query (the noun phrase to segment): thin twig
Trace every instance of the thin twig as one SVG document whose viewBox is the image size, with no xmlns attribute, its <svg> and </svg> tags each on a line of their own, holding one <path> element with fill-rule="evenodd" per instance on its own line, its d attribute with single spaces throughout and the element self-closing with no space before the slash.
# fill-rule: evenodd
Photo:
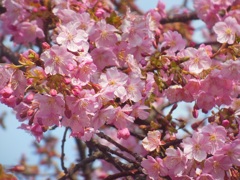
<svg viewBox="0 0 240 180">
<path fill-rule="evenodd" d="M 100 159 L 104 157 L 104 154 L 102 152 L 98 151 L 97 151 L 93 153 L 92 156 L 89 157 L 83 160 L 79 163 L 75 165 L 73 169 L 68 173 L 70 174 L 65 174 L 64 176 L 59 179 L 60 180 L 66 180 L 68 179 L 76 172 L 81 168 L 87 164 L 92 162 L 96 160 L 96 159 Z"/>
<path fill-rule="evenodd" d="M 83 143 L 79 138 L 75 138 L 75 140 L 77 147 L 80 159 L 80 161 L 86 158 L 86 156 L 85 151 L 86 147 Z M 83 175 L 85 180 L 89 180 L 91 179 L 89 171 L 90 172 L 91 170 L 89 164 L 85 164 L 82 168 L 82 173 L 83 171 L 82 175 Z"/>
<path fill-rule="evenodd" d="M 126 152 L 133 156 L 137 161 L 141 162 L 143 158 L 136 153 L 134 153 L 128 149 L 118 143 L 108 136 L 101 132 L 100 132 L 96 134 L 98 135 L 98 136 L 102 138 L 107 140 L 109 142 L 113 144 L 121 150 Z"/>
<path fill-rule="evenodd" d="M 61 150 L 62 151 L 61 154 L 61 166 L 65 174 L 68 174 L 68 171 L 64 164 L 64 158 L 65 154 L 64 151 L 64 147 L 66 139 L 67 132 L 69 128 L 67 127 L 66 127 L 63 137 L 62 141 Z"/>
<path fill-rule="evenodd" d="M 107 146 L 105 146 L 96 142 L 97 141 L 93 141 L 89 142 L 91 143 L 95 146 L 100 150 L 103 152 L 109 152 L 118 156 L 124 159 L 129 162 L 134 164 L 138 166 L 139 166 L 141 165 L 137 162 L 125 156 L 121 153 L 115 150 L 113 150 Z"/>
<path fill-rule="evenodd" d="M 133 171 L 127 171 L 118 173 L 111 175 L 110 175 L 103 180 L 114 180 L 121 177 L 132 176 L 137 175 L 135 174 L 140 174 L 140 172 L 136 170 L 135 172 Z"/>
</svg>

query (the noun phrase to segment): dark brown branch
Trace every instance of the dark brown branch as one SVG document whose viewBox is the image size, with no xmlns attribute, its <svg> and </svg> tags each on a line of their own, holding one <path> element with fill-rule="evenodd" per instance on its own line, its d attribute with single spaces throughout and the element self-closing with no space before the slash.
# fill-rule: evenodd
<svg viewBox="0 0 240 180">
<path fill-rule="evenodd" d="M 182 141 L 182 139 L 178 139 L 168 142 L 162 146 L 165 148 L 165 149 L 171 146 L 178 146 Z"/>
<path fill-rule="evenodd" d="M 10 49 L 5 46 L 4 45 L 1 41 L 0 43 L 0 62 L 3 62 L 2 57 L 4 57 L 4 56 L 11 62 L 16 65 L 19 65 L 19 61 L 18 63 L 19 57 L 20 57 L 18 53 L 12 52 L 11 49 Z"/>
<path fill-rule="evenodd" d="M 134 2 L 130 1 L 126 1 L 126 5 L 130 8 L 130 10 L 135 12 L 140 15 L 144 14 L 144 12 L 140 9 L 138 7 Z M 116 0 L 111 0 L 111 2 L 117 7 L 115 8 L 121 9 L 125 4 L 121 2 L 117 2 Z"/>
<path fill-rule="evenodd" d="M 125 156 L 121 153 L 115 150 L 113 150 L 107 146 L 105 146 L 96 142 L 97 141 L 93 141 L 89 142 L 91 143 L 99 149 L 100 151 L 105 152 L 109 152 L 118 156 L 124 159 L 129 162 L 134 164 L 138 166 L 139 166 L 141 165 L 137 162 Z"/>
<path fill-rule="evenodd" d="M 86 158 L 86 156 L 85 151 L 86 147 L 83 143 L 79 138 L 75 138 L 75 140 L 77 147 L 80 159 L 80 161 Z M 85 180 L 89 180 L 91 179 L 90 175 L 89 171 L 90 173 L 90 168 L 89 164 L 85 164 L 82 168 L 83 173 L 82 175 L 84 176 Z"/>
<path fill-rule="evenodd" d="M 67 174 L 60 178 L 59 180 L 67 180 L 76 172 L 80 169 L 87 164 L 92 162 L 96 160 L 96 159 L 100 159 L 104 157 L 104 154 L 102 152 L 98 151 L 97 151 L 93 153 L 92 156 L 89 157 L 83 160 L 79 163 L 75 165 L 73 169 L 68 173 L 70 174 Z"/>
<path fill-rule="evenodd" d="M 107 140 L 109 142 L 113 144 L 121 150 L 126 152 L 133 156 L 137 161 L 141 162 L 143 158 L 136 153 L 134 153 L 118 143 L 108 136 L 101 132 L 97 133 L 98 136 L 102 138 Z"/>
<path fill-rule="evenodd" d="M 163 24 L 178 22 L 186 22 L 192 20 L 197 20 L 199 19 L 196 13 L 194 12 L 187 14 L 182 14 L 172 17 L 168 17 L 161 20 L 160 23 Z"/>
<path fill-rule="evenodd" d="M 133 2 L 130 1 L 129 4 L 128 4 L 131 10 L 136 12 L 141 15 L 144 14 L 142 10 L 140 10 L 138 6 Z"/>
<path fill-rule="evenodd" d="M 68 174 L 68 171 L 64 164 L 64 158 L 65 154 L 64 151 L 64 147 L 66 139 L 67 132 L 69 128 L 67 127 L 64 132 L 63 139 L 62 138 L 61 152 L 62 150 L 61 155 L 61 166 L 65 174 Z"/>
<path fill-rule="evenodd" d="M 103 180 L 114 180 L 121 177 L 131 176 L 135 176 L 136 174 L 140 174 L 140 172 L 136 170 L 137 171 L 129 171 L 121 172 L 116 174 L 110 175 L 106 178 Z"/>
</svg>

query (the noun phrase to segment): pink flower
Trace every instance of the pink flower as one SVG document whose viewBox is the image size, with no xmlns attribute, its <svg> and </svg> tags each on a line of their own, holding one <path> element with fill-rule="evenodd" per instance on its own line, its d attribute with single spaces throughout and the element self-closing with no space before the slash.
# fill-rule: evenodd
<svg viewBox="0 0 240 180">
<path fill-rule="evenodd" d="M 181 144 L 184 150 L 184 155 L 189 159 L 194 159 L 199 162 L 203 161 L 207 157 L 207 153 L 209 150 L 209 142 L 207 138 L 202 134 L 197 132 L 194 132 L 192 138 L 188 137 L 184 139 L 183 140 L 182 144 Z"/>
<path fill-rule="evenodd" d="M 40 57 L 44 62 L 45 67 L 45 71 L 47 74 L 56 75 L 54 74 L 68 75 L 69 73 L 69 67 L 76 66 L 76 62 L 72 59 L 74 59 L 74 55 L 68 52 L 65 47 L 59 46 L 54 45 L 49 49 L 43 52 Z"/>
<path fill-rule="evenodd" d="M 72 114 L 81 114 L 81 111 L 85 112 L 87 115 L 91 116 L 91 117 L 95 115 L 95 114 L 99 109 L 100 105 L 95 96 L 93 92 L 86 90 L 87 91 L 82 90 L 80 93 L 81 97 L 67 96 L 66 97 L 66 102 L 69 108 L 72 112 Z"/>
<path fill-rule="evenodd" d="M 206 160 L 204 164 L 203 173 L 208 173 L 212 175 L 215 180 L 224 180 L 225 175 L 225 171 L 226 171 L 230 169 L 232 165 L 230 159 L 227 157 L 223 155 L 215 155 L 207 159 Z"/>
<path fill-rule="evenodd" d="M 22 102 L 21 103 L 14 107 L 14 109 L 16 112 L 16 116 L 19 121 L 23 121 L 29 118 L 28 116 L 28 112 L 30 108 L 31 107 L 27 104 Z"/>
<path fill-rule="evenodd" d="M 227 133 L 226 129 L 223 126 L 219 126 L 215 124 L 208 124 L 201 129 L 201 133 L 206 137 L 204 138 L 208 138 L 210 145 L 210 149 L 209 153 L 211 154 L 215 154 L 215 153 L 218 149 L 222 148 L 225 143 L 226 139 Z"/>
<path fill-rule="evenodd" d="M 93 27 L 91 32 L 90 33 L 90 40 L 93 42 L 95 42 L 97 48 L 104 47 L 111 47 L 115 46 L 118 40 L 117 35 L 115 33 L 119 31 L 113 26 L 109 24 L 107 24 L 105 20 L 100 20 L 102 21 L 97 22 L 97 24 Z"/>
<path fill-rule="evenodd" d="M 240 35 L 240 26 L 235 18 L 231 17 L 227 17 L 224 21 L 225 22 L 218 22 L 214 25 L 213 29 L 214 31 L 217 35 L 217 41 L 221 43 L 225 43 L 232 44 L 234 43 L 236 34 Z"/>
<path fill-rule="evenodd" d="M 211 10 L 212 6 L 211 0 L 195 0 L 194 3 L 194 8 L 195 8 L 197 12 L 201 19 L 202 17 L 203 16 L 204 16 Z"/>
<path fill-rule="evenodd" d="M 114 67 L 107 69 L 106 73 L 101 74 L 99 82 L 99 85 L 102 86 L 103 90 L 103 91 L 111 93 L 109 92 L 111 92 L 116 96 L 124 100 L 126 100 L 126 96 L 127 92 L 125 88 L 125 84 L 127 83 L 128 77 L 126 74 L 120 71 L 115 67 Z"/>
<path fill-rule="evenodd" d="M 222 148 L 217 150 L 215 154 L 218 155 L 224 155 L 228 157 L 233 165 L 240 166 L 240 140 L 238 139 L 234 141 L 233 141 L 230 143 L 223 145 Z"/>
<path fill-rule="evenodd" d="M 162 142 L 164 141 L 161 141 L 161 132 L 157 130 L 153 131 L 149 131 L 147 135 L 147 137 L 146 137 L 142 140 L 142 144 L 144 148 L 148 151 L 153 151 L 159 147 L 160 146 L 166 143 Z"/>
<path fill-rule="evenodd" d="M 79 65 L 74 68 L 71 73 L 72 75 L 72 84 L 74 85 L 78 85 L 83 86 L 89 83 L 92 75 L 96 72 L 97 68 L 91 59 L 87 59 L 87 58 L 82 61 L 81 61 Z"/>
<path fill-rule="evenodd" d="M 49 126 L 55 125 L 59 125 L 59 122 L 60 118 L 63 114 L 64 110 L 65 110 L 64 105 L 65 104 L 62 96 L 61 95 L 51 96 L 46 94 L 44 95 L 39 94 L 35 94 L 34 98 L 33 103 L 34 106 L 38 107 L 38 109 L 34 117 L 34 122 L 42 125 Z"/>
<path fill-rule="evenodd" d="M 223 76 L 226 79 L 237 80 L 240 75 L 240 62 L 239 60 L 235 61 L 230 59 L 231 60 L 228 60 L 221 64 L 222 68 L 220 72 L 219 70 L 219 75 Z"/>
<path fill-rule="evenodd" d="M 214 180 L 213 176 L 210 174 L 206 174 L 204 173 L 202 174 L 195 179 L 197 180 Z"/>
<path fill-rule="evenodd" d="M 187 159 L 179 147 L 177 150 L 173 148 L 168 148 L 166 151 L 166 158 L 164 158 L 163 162 L 166 168 L 169 170 L 169 174 L 176 176 L 178 175 L 182 175 L 185 169 L 186 163 L 187 163 Z"/>
<path fill-rule="evenodd" d="M 232 5 L 235 0 L 211 0 L 212 3 L 218 5 L 222 6 L 220 7 L 225 7 L 226 8 Z"/>
<path fill-rule="evenodd" d="M 128 77 L 126 74 L 119 70 L 115 67 L 111 67 L 106 70 L 106 73 L 102 73 L 99 80 L 99 84 L 104 88 L 106 88 L 111 87 L 116 88 L 120 86 L 124 86 L 127 83 Z"/>
<path fill-rule="evenodd" d="M 93 61 L 97 67 L 99 71 L 102 71 L 105 67 L 110 66 L 114 66 L 118 65 L 117 58 L 116 56 L 111 49 L 102 47 L 100 48 L 95 48 L 95 49 L 91 51 L 91 55 L 93 59 Z"/>
<path fill-rule="evenodd" d="M 127 124 L 127 123 L 131 122 L 132 123 L 134 122 L 135 118 L 127 114 L 130 114 L 132 110 L 132 107 L 127 104 L 128 105 L 125 105 L 122 109 L 121 107 L 117 107 L 115 110 L 116 117 L 107 122 L 108 124 L 112 124 L 115 125 L 118 130 L 121 129 L 122 129 L 126 128 Z"/>
<path fill-rule="evenodd" d="M 107 122 L 110 122 L 114 120 L 115 116 L 115 110 L 113 106 L 111 105 L 97 112 L 92 121 L 93 128 L 97 130 L 98 129 Z"/>
<path fill-rule="evenodd" d="M 38 124 L 26 125 L 28 124 L 21 124 L 21 126 L 17 128 L 27 130 L 29 132 L 34 136 L 35 136 L 36 139 L 39 143 L 40 141 L 43 137 L 43 133 L 44 129 L 43 126 L 42 126 Z"/>
<path fill-rule="evenodd" d="M 186 49 L 185 48 L 184 53 L 183 51 L 185 57 L 189 57 L 190 58 L 186 63 L 185 61 L 184 65 L 189 71 L 193 73 L 197 73 L 197 74 L 205 70 L 210 68 L 212 62 L 205 48 L 203 47 L 198 48 L 200 49 L 197 49 L 190 47 Z"/>
<path fill-rule="evenodd" d="M 149 178 L 153 180 L 158 180 L 162 179 L 159 177 L 167 175 L 167 171 L 163 164 L 163 162 L 161 158 L 157 158 L 155 159 L 151 156 L 147 156 L 147 159 L 146 159 L 141 162 L 141 166 L 144 168 L 143 172 L 148 175 Z"/>
<path fill-rule="evenodd" d="M 127 93 L 126 95 L 126 99 L 132 100 L 133 102 L 137 102 L 141 100 L 142 98 L 142 90 L 144 86 L 144 83 L 138 76 L 134 76 L 134 74 L 130 76 L 128 81 L 126 85 L 126 89 Z"/>
<path fill-rule="evenodd" d="M 141 103 L 137 103 L 133 105 L 133 110 L 131 114 L 133 116 L 136 118 L 138 117 L 139 118 L 142 120 L 144 120 L 148 118 L 149 117 L 149 113 L 148 110 L 151 109 L 147 106 L 139 104 Z"/>
<path fill-rule="evenodd" d="M 10 76 L 12 73 L 10 69 L 8 69 L 6 65 L 0 65 L 0 80 L 1 78 L 0 85 L 0 90 L 6 86 L 10 79 Z"/>
<path fill-rule="evenodd" d="M 69 118 L 64 118 L 62 121 L 62 125 L 66 127 L 70 127 L 72 131 L 73 134 L 79 133 L 80 138 L 83 134 L 84 136 L 84 130 L 85 128 L 90 126 L 90 119 L 88 115 L 83 111 L 79 111 L 78 114 L 74 114 Z"/>
<path fill-rule="evenodd" d="M 181 34 L 180 34 L 176 31 L 170 31 L 170 30 L 166 32 L 162 35 L 164 36 L 163 41 L 161 46 L 163 47 L 167 47 L 168 45 L 169 49 L 165 50 L 170 53 L 174 53 L 178 51 L 180 51 L 184 49 L 186 45 L 186 41 L 182 38 Z"/>
<path fill-rule="evenodd" d="M 56 38 L 56 42 L 61 45 L 65 47 L 69 50 L 73 52 L 78 52 L 76 51 L 83 49 L 81 48 L 82 42 L 87 42 L 88 38 L 88 35 L 84 30 L 78 29 L 78 25 L 77 23 L 73 24 L 74 23 L 68 23 L 68 24 L 64 26 L 60 26 L 59 29 L 60 33 L 59 34 Z"/>
<path fill-rule="evenodd" d="M 25 44 L 30 43 L 35 43 L 35 41 L 38 37 L 40 39 L 45 37 L 45 36 L 42 29 L 39 26 L 37 21 L 35 20 L 30 22 L 26 21 L 23 21 L 23 22 L 16 25 L 13 25 L 11 24 L 10 32 L 12 33 L 14 37 L 14 41 L 17 43 L 21 44 L 21 43 Z"/>
</svg>

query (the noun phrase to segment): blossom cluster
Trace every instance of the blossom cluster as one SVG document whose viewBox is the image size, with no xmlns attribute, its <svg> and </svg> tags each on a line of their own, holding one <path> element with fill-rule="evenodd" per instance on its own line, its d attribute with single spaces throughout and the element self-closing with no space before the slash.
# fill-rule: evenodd
<svg viewBox="0 0 240 180">
<path fill-rule="evenodd" d="M 239 100 L 240 86 L 240 18 L 239 0 L 194 0 L 194 6 L 198 15 L 207 25 L 214 37 L 217 46 L 204 44 L 194 46 L 186 37 L 175 29 L 164 26 L 161 22 L 167 15 L 164 8 L 164 4 L 160 1 L 155 9 L 149 11 L 143 15 L 139 15 L 127 9 L 125 14 L 117 14 L 114 10 L 111 1 L 62 0 L 46 1 L 4 0 L 3 5 L 7 11 L 0 16 L 2 23 L 2 34 L 8 34 L 16 44 L 21 44 L 28 48 L 20 55 L 19 64 L 4 64 L 0 66 L 0 101 L 12 108 L 16 113 L 16 117 L 22 124 L 20 128 L 29 131 L 39 142 L 43 137 L 43 133 L 54 127 L 70 127 L 72 136 L 88 141 L 93 138 L 94 134 L 102 131 L 109 135 L 109 128 L 116 128 L 115 139 L 122 139 L 121 143 L 130 148 L 130 144 L 134 142 L 135 148 L 131 146 L 132 151 L 145 157 L 141 162 L 141 167 L 146 175 L 151 179 L 160 179 L 167 177 L 174 179 L 213 179 L 222 180 L 236 176 L 240 166 Z M 177 129 L 181 129 L 181 123 L 175 122 L 171 115 L 177 107 L 173 106 L 169 114 L 165 116 L 157 111 L 166 102 L 176 105 L 179 101 L 192 102 L 194 106 L 192 111 L 193 117 L 197 119 L 199 110 L 209 117 L 192 126 L 192 134 L 182 139 L 175 145 Z M 136 140 L 131 136 L 131 132 L 143 134 L 144 138 Z M 218 113 L 211 110 L 215 108 L 219 109 Z"/>
<path fill-rule="evenodd" d="M 240 165 L 240 148 L 239 139 L 230 139 L 227 135 L 227 130 L 223 126 L 215 124 L 209 124 L 193 133 L 192 137 L 187 137 L 182 141 L 181 146 L 176 148 L 170 147 L 166 149 L 166 155 L 163 159 L 159 157 L 154 158 L 151 156 L 147 156 L 147 159 L 142 161 L 142 165 L 149 177 L 153 179 L 157 179 L 161 176 L 163 177 L 167 175 L 173 179 L 206 179 L 210 180 L 219 179 L 223 179 L 227 177 L 227 179 L 231 179 L 232 175 L 238 171 L 234 167 Z M 148 135 L 143 141 L 145 145 L 144 148 L 149 151 L 154 151 L 158 147 L 159 147 L 163 144 L 159 142 L 161 135 L 160 131 L 152 131 L 148 133 Z M 156 136 L 157 132 L 160 136 L 160 137 Z M 156 168 L 152 168 L 153 165 Z M 183 148 L 183 151 L 180 149 Z"/>
</svg>

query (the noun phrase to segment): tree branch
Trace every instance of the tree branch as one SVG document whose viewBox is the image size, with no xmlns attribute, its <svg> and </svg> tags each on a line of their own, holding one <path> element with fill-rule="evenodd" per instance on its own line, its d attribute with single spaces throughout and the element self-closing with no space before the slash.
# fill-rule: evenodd
<svg viewBox="0 0 240 180">
<path fill-rule="evenodd" d="M 121 153 L 116 151 L 117 150 L 113 150 L 107 146 L 105 146 L 96 142 L 97 141 L 92 141 L 89 143 L 91 143 L 99 149 L 100 151 L 105 152 L 109 152 L 118 156 L 124 159 L 129 162 L 134 164 L 138 167 L 141 165 L 137 162 L 125 156 Z"/>
<path fill-rule="evenodd" d="M 126 152 L 133 156 L 137 161 L 141 162 L 143 158 L 136 153 L 134 153 L 129 150 L 115 141 L 113 139 L 101 132 L 100 132 L 96 134 L 98 135 L 98 136 L 102 138 L 107 140 L 109 142 L 113 144 L 121 150 Z"/>
<path fill-rule="evenodd" d="M 4 56 L 11 62 L 16 65 L 19 65 L 19 61 L 18 63 L 19 57 L 20 57 L 18 53 L 13 52 L 2 43 L 2 40 L 0 43 L 0 62 L 5 62 L 2 60 L 2 56 L 3 58 Z"/>
<path fill-rule="evenodd" d="M 67 180 L 76 172 L 81 168 L 87 164 L 92 162 L 96 160 L 96 159 L 100 159 L 104 157 L 104 154 L 102 152 L 98 151 L 97 151 L 93 153 L 92 156 L 89 157 L 83 160 L 79 163 L 75 165 L 73 169 L 67 174 L 66 174 L 62 177 L 58 180 Z"/>
<path fill-rule="evenodd" d="M 80 161 L 86 158 L 86 156 L 85 151 L 86 147 L 83 143 L 79 138 L 75 138 L 75 140 L 77 147 L 79 153 Z M 91 180 L 90 173 L 89 175 L 90 170 L 90 166 L 87 164 L 85 164 L 82 168 L 84 178 L 86 179 L 84 180 Z"/>
<path fill-rule="evenodd" d="M 61 150 L 61 166 L 65 174 L 68 174 L 68 171 L 64 164 L 64 158 L 65 154 L 64 151 L 64 147 L 66 139 L 67 132 L 69 128 L 67 127 L 66 127 L 63 137 L 62 141 Z"/>
<path fill-rule="evenodd" d="M 183 14 L 172 17 L 168 17 L 160 20 L 160 23 L 163 24 L 178 22 L 186 22 L 192 20 L 197 20 L 199 19 L 196 13 L 197 12 L 192 12 L 188 14 Z"/>
<path fill-rule="evenodd" d="M 110 175 L 106 178 L 103 180 L 114 180 L 121 177 L 130 176 L 136 176 L 134 175 L 139 174 L 141 173 L 137 170 L 135 171 L 127 171 L 118 173 L 111 175 Z"/>
</svg>

